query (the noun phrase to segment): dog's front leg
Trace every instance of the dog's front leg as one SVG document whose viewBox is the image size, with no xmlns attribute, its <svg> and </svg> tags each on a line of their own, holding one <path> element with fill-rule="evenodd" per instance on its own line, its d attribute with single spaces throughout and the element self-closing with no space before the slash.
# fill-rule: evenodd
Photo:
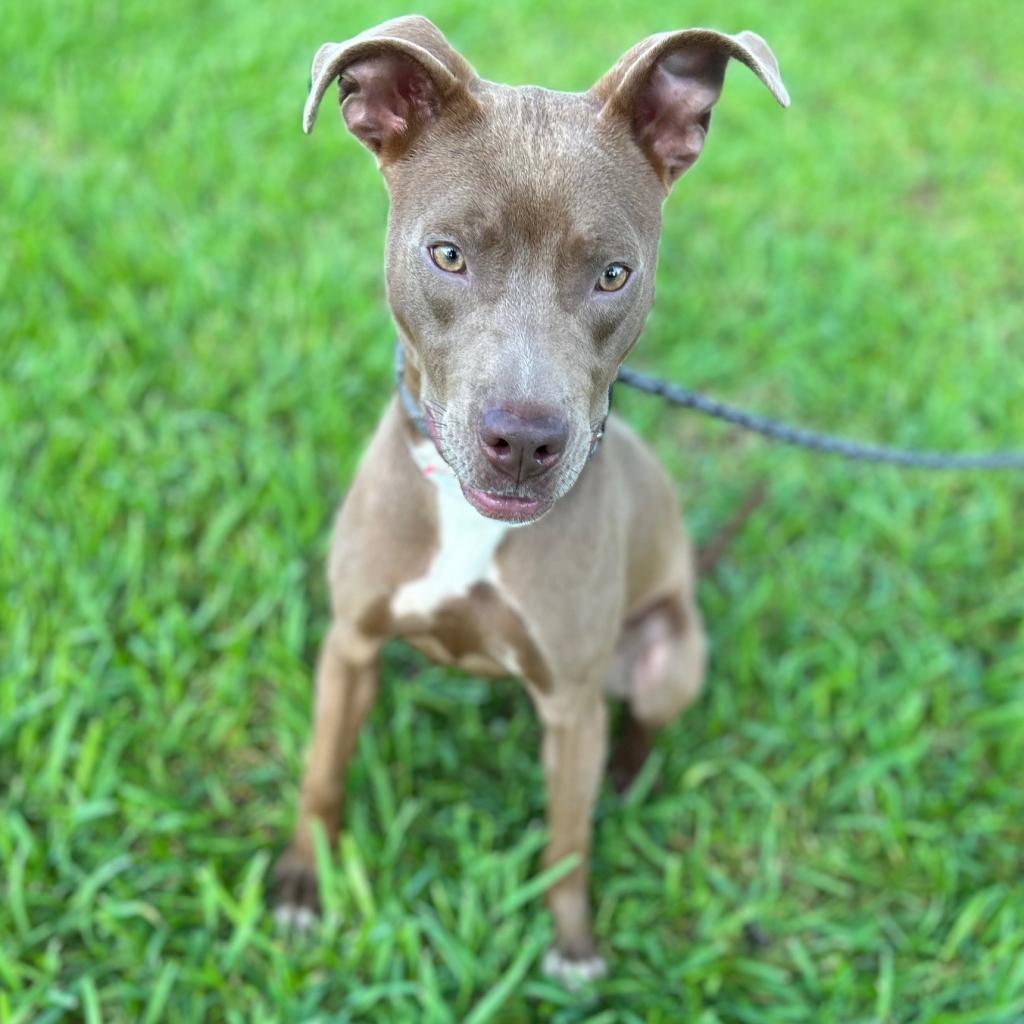
<svg viewBox="0 0 1024 1024">
<path fill-rule="evenodd" d="M 298 816 L 292 842 L 275 867 L 273 899 L 276 919 L 285 926 L 302 929 L 311 926 L 319 912 L 319 894 L 315 868 L 312 827 L 318 821 L 332 842 L 340 823 L 343 808 L 345 769 L 355 749 L 360 728 L 376 697 L 378 680 L 377 665 L 379 643 L 336 621 L 323 640 L 317 667 L 313 735 L 301 788 Z"/>
<path fill-rule="evenodd" d="M 605 974 L 605 963 L 597 954 L 591 927 L 588 886 L 593 810 L 603 775 L 607 744 L 607 707 L 601 687 L 585 687 L 575 692 L 536 699 L 543 728 L 542 756 L 547 788 L 549 841 L 544 864 L 552 865 L 568 857 L 575 857 L 579 863 L 547 892 L 547 902 L 553 917 L 556 940 L 544 961 L 545 972 L 572 987 Z"/>
</svg>

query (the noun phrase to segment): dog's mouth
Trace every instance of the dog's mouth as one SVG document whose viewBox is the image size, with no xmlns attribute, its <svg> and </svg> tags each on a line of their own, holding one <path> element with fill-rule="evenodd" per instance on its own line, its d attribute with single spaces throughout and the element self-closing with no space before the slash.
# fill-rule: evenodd
<svg viewBox="0 0 1024 1024">
<path fill-rule="evenodd" d="M 488 486 L 487 474 L 480 475 L 468 467 L 459 465 L 459 460 L 446 457 L 433 407 L 428 403 L 424 403 L 426 423 L 430 437 L 438 454 L 457 481 L 465 499 L 479 514 L 487 518 L 515 526 L 522 526 L 532 523 L 547 513 L 554 505 L 557 493 L 547 493 L 551 482 L 545 487 L 538 488 L 539 494 L 522 493 L 523 487 L 514 488 L 521 493 L 509 493 L 509 482 L 494 481 L 499 486 Z M 475 486 L 466 481 L 468 476 L 484 486 Z"/>
<path fill-rule="evenodd" d="M 547 500 L 499 494 L 472 487 L 460 480 L 461 489 L 467 500 L 480 514 L 488 518 L 518 525 L 523 525 L 535 520 L 548 511 L 552 503 Z"/>
</svg>

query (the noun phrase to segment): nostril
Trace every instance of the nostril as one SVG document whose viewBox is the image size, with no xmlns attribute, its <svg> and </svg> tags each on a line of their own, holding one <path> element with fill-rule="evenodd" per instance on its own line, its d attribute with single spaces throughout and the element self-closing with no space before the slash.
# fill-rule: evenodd
<svg viewBox="0 0 1024 1024">
<path fill-rule="evenodd" d="M 537 448 L 534 453 L 534 460 L 541 466 L 545 467 L 550 465 L 557 461 L 560 453 L 558 449 L 554 449 L 546 444 Z"/>
<path fill-rule="evenodd" d="M 510 446 L 508 441 L 503 438 L 499 438 L 493 442 L 492 447 L 499 452 L 504 452 L 508 450 Z"/>
<path fill-rule="evenodd" d="M 556 444 L 550 444 L 546 443 L 537 447 L 533 453 L 533 460 L 539 467 L 546 468 L 552 465 L 558 461 L 561 455 L 562 447 Z"/>
</svg>

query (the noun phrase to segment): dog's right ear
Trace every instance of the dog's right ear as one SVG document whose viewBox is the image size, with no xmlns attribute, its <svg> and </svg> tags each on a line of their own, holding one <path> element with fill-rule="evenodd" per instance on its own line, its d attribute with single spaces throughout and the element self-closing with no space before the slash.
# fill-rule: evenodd
<svg viewBox="0 0 1024 1024">
<path fill-rule="evenodd" d="M 312 64 L 310 93 L 303 112 L 303 131 L 311 133 L 322 98 L 333 80 L 338 79 L 342 114 L 349 130 L 376 155 L 381 166 L 401 157 L 420 134 L 452 104 L 476 105 L 469 91 L 478 78 L 470 64 L 452 48 L 440 31 L 426 17 L 408 16 L 388 21 L 343 43 L 327 43 L 318 50 Z"/>
</svg>

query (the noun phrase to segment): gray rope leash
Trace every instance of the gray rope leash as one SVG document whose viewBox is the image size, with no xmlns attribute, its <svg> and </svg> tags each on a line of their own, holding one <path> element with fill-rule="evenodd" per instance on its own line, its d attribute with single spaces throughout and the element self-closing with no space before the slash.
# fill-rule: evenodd
<svg viewBox="0 0 1024 1024">
<path fill-rule="evenodd" d="M 1024 451 L 1005 451 L 989 453 L 952 453 L 908 450 L 859 442 L 796 427 L 739 409 L 696 392 L 621 366 L 616 379 L 621 383 L 644 393 L 661 397 L 672 405 L 688 408 L 780 442 L 854 460 L 934 470 L 1024 470 Z"/>
</svg>

